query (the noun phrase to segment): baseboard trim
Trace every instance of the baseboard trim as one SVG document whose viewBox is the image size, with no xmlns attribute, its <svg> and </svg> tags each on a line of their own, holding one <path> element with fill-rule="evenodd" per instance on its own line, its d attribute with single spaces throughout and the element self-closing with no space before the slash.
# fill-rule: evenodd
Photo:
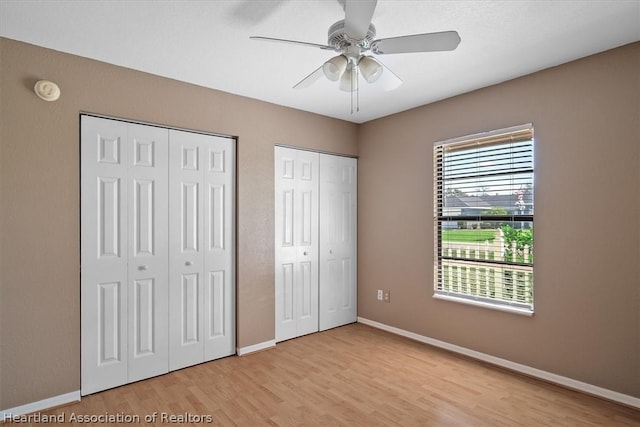
<svg viewBox="0 0 640 427">
<path fill-rule="evenodd" d="M 406 337 L 423 343 L 444 349 L 530 376 L 588 394 L 596 396 L 632 407 L 640 409 L 640 398 L 635 397 L 593 385 L 552 373 L 493 356 L 473 350 L 421 335 L 361 317 L 358 317 L 357 322 L 367 325 L 398 335 Z"/>
<path fill-rule="evenodd" d="M 0 410 L 0 422 L 9 421 L 14 417 L 16 417 L 40 411 L 67 404 L 80 401 L 81 397 L 80 390 L 72 392 L 23 405 L 5 410 Z"/>
<path fill-rule="evenodd" d="M 244 347 L 237 348 L 237 356 L 241 356 L 260 351 L 275 347 L 277 342 L 274 340 L 270 340 L 264 342 Z"/>
</svg>

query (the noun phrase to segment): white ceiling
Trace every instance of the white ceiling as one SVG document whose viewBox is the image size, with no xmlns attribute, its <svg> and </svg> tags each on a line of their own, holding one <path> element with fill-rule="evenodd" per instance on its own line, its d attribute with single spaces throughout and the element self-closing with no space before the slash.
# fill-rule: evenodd
<svg viewBox="0 0 640 427">
<path fill-rule="evenodd" d="M 640 0 L 624 1 L 439 1 L 379 0 L 373 18 L 378 38 L 451 30 L 457 30 L 463 40 L 454 52 L 383 55 L 379 59 L 405 82 L 397 89 L 387 92 L 375 84 L 360 83 L 360 111 L 350 114 L 350 94 L 339 91 L 336 83 L 321 79 L 308 89 L 294 90 L 292 86 L 336 53 L 311 47 L 249 40 L 249 36 L 256 35 L 326 44 L 328 26 L 344 17 L 343 0 L 289 1 L 276 0 L 196 1 L 122 1 L 0 0 L 0 35 L 9 38 L 211 88 L 354 122 L 360 123 L 483 87 L 629 43 L 640 40 Z"/>
</svg>

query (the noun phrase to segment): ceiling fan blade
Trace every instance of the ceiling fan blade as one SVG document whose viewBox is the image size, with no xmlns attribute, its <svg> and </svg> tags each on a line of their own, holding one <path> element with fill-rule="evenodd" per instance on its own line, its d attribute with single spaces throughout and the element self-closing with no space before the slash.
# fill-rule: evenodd
<svg viewBox="0 0 640 427">
<path fill-rule="evenodd" d="M 266 41 L 277 42 L 290 44 L 294 44 L 306 46 L 314 47 L 326 50 L 336 50 L 330 46 L 313 43 L 307 42 L 276 38 L 257 36 L 252 36 L 249 38 L 253 40 Z"/>
<path fill-rule="evenodd" d="M 324 75 L 323 70 L 323 66 L 320 66 L 315 70 L 300 81 L 295 85 L 294 84 L 293 89 L 303 89 L 309 87 Z"/>
<path fill-rule="evenodd" d="M 374 84 L 381 87 L 385 91 L 390 91 L 395 89 L 402 85 L 403 81 L 399 77 L 377 58 L 376 59 L 382 66 L 384 70 L 383 71 L 378 79 Z"/>
<path fill-rule="evenodd" d="M 461 40 L 456 30 L 441 32 L 411 35 L 375 40 L 371 45 L 371 51 L 376 54 L 391 54 L 404 53 L 421 52 L 450 51 L 456 49 Z"/>
<path fill-rule="evenodd" d="M 354 40 L 363 40 L 367 34 L 377 2 L 377 0 L 346 0 L 345 9 L 345 19 L 344 28 L 347 35 Z"/>
</svg>

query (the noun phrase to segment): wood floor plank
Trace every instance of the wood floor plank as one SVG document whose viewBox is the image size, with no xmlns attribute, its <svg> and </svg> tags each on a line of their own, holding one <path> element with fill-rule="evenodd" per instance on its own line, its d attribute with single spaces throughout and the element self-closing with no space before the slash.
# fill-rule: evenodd
<svg viewBox="0 0 640 427">
<path fill-rule="evenodd" d="M 190 424 L 224 426 L 492 426 L 640 426 L 640 411 L 524 376 L 360 324 L 354 324 L 280 343 L 275 348 L 240 357 L 229 357 L 84 397 L 81 402 L 43 412 L 42 415 L 64 415 L 67 422 L 71 415 L 123 415 L 140 417 L 141 423 L 156 412 L 155 421 L 146 425 L 168 425 L 170 417 L 198 416 L 190 421 L 212 421 Z M 103 426 L 110 424 L 97 422 L 83 425 Z M 6 426 L 31 423 L 5 423 Z"/>
</svg>

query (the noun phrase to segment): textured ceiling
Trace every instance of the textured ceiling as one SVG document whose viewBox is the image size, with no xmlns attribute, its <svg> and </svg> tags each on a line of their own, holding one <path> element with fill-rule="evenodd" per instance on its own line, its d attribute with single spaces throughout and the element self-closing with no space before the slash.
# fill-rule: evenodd
<svg viewBox="0 0 640 427">
<path fill-rule="evenodd" d="M 114 1 L 0 0 L 0 36 L 9 38 L 215 89 L 359 123 L 473 90 L 629 43 L 640 40 L 640 0 L 626 1 L 379 1 L 373 17 L 379 38 L 456 29 L 463 40 L 454 52 L 383 55 L 381 61 L 405 82 L 394 91 L 384 91 L 381 84 L 361 83 L 359 95 L 360 111 L 351 114 L 351 94 L 337 90 L 337 83 L 321 79 L 307 89 L 293 90 L 292 86 L 336 53 L 311 47 L 249 40 L 249 36 L 256 35 L 327 44 L 327 27 L 344 17 L 343 0 L 299 1 L 192 1 Z"/>
</svg>

